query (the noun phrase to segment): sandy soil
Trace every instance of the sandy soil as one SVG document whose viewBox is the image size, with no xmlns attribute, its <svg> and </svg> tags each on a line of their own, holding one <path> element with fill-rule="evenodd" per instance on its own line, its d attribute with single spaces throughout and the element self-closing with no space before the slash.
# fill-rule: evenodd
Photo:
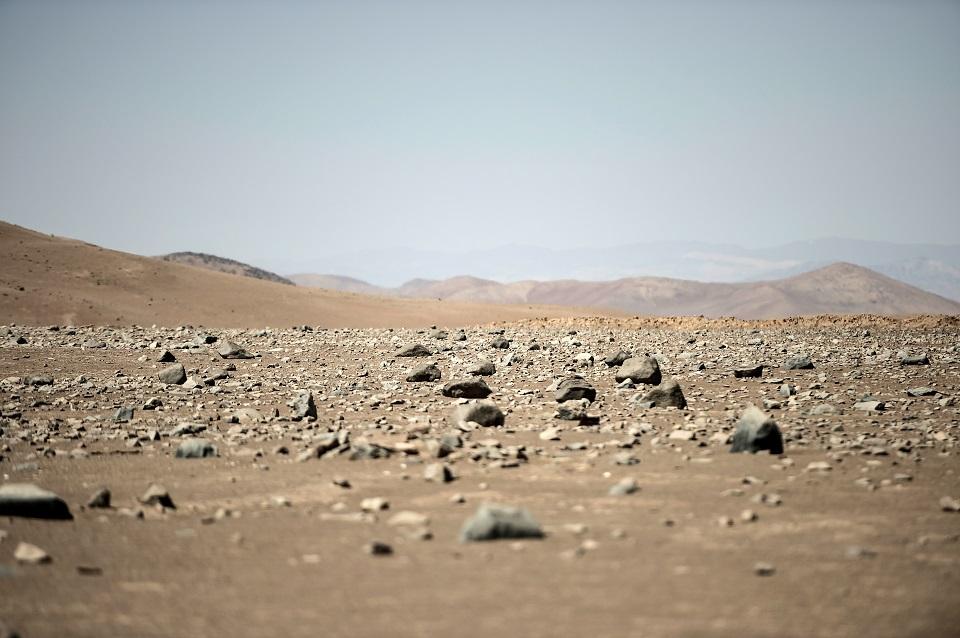
<svg viewBox="0 0 960 638">
<path fill-rule="evenodd" d="M 76 519 L 66 522 L 0 518 L 0 618 L 26 636 L 482 636 L 953 636 L 960 618 L 960 514 L 941 510 L 941 497 L 958 497 L 958 328 L 949 320 L 927 318 L 912 323 L 877 320 L 868 328 L 845 319 L 816 325 L 719 323 L 681 328 L 601 319 L 500 324 L 511 347 L 493 349 L 491 327 L 468 328 L 463 342 L 408 330 L 217 332 L 263 356 L 236 362 L 228 378 L 194 389 L 160 384 L 156 355 L 167 347 L 197 380 L 226 365 L 212 346 L 175 348 L 197 335 L 195 330 L 12 328 L 29 343 L 0 347 L 3 481 L 35 483 L 64 497 Z M 490 397 L 507 412 L 505 427 L 461 432 L 465 446 L 444 459 L 458 477 L 447 484 L 424 481 L 424 466 L 434 462 L 427 441 L 457 430 L 447 419 L 457 400 L 441 396 L 440 387 L 483 358 L 498 363 Z M 601 355 L 615 348 L 658 354 L 664 371 L 678 379 L 690 404 L 686 410 L 637 407 L 634 390 L 619 390 Z M 542 540 L 459 543 L 459 528 L 483 501 L 526 507 L 547 533 Z M 729 454 L 726 440 L 745 404 L 779 400 L 781 408 L 769 410 L 787 438 L 784 456 Z M 555 419 L 554 379 L 576 372 L 599 390 L 590 410 L 598 426 Z M 298 462 L 297 455 L 329 430 L 347 432 L 355 444 L 366 438 L 396 450 L 389 458 L 351 461 L 346 453 Z M 205 424 L 218 458 L 173 459 L 179 440 L 171 431 L 181 422 Z M 316 422 L 292 421 L 287 403 L 301 388 L 312 390 L 319 412 Z M 178 508 L 164 511 L 141 505 L 136 500 L 155 481 L 168 489 Z M 54 559 L 46 565 L 17 564 L 12 553 L 21 540 L 44 548 Z M 388 521 L 401 510 L 424 514 L 431 539 Z M 407 383 L 407 371 L 429 361 L 438 363 L 444 377 L 437 383 Z M 101 485 L 112 489 L 114 509 L 85 509 L 83 503 Z M 761 379 L 734 379 L 730 370 L 748 362 L 768 365 Z M 397 358 L 399 346 L 422 342 L 436 353 L 427 358 Z M 930 353 L 930 366 L 900 366 L 900 349 Z M 815 370 L 779 369 L 787 355 L 811 355 Z M 631 496 L 608 496 L 611 485 L 632 476 L 641 488 Z M 864 412 L 852 406 L 867 393 L 887 404 L 884 412 Z M 360 503 L 367 497 L 384 497 L 390 509 L 364 515 Z M 113 413 L 120 404 L 137 407 L 133 422 L 114 424 Z M 364 547 L 375 539 L 393 546 L 392 556 L 371 556 Z M 244 406 L 255 408 L 264 419 L 229 423 Z M 54 385 L 32 386 L 22 382 L 34 374 L 51 374 Z M 935 395 L 911 399 L 905 389 L 930 385 Z M 798 386 L 795 397 L 778 396 L 779 379 Z M 780 495 L 779 506 L 755 502 L 758 494 Z M 152 396 L 164 402 L 158 410 L 139 409 Z M 757 562 L 773 565 L 773 575 L 756 575 Z M 614 462 L 624 452 L 639 461 L 632 466 Z M 541 440 L 546 429 L 557 427 L 559 440 Z M 82 575 L 77 567 L 97 567 L 100 575 Z M 336 477 L 349 479 L 349 490 L 332 483 Z M 742 511 L 753 510 L 758 520 L 743 521 Z M 807 469 L 825 461 L 830 470 Z"/>
</svg>

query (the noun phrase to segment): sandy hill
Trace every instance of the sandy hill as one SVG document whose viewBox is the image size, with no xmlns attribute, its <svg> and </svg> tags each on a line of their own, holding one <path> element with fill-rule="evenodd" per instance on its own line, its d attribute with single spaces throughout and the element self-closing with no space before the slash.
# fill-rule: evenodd
<svg viewBox="0 0 960 638">
<path fill-rule="evenodd" d="M 305 324 L 326 327 L 405 327 L 470 325 L 500 320 L 587 315 L 598 311 L 527 305 L 504 306 L 484 304 L 387 298 L 292 286 L 109 250 L 83 242 L 41 234 L 0 221 L 0 252 L 4 259 L 0 275 L 0 323 L 43 324 L 181 325 L 190 324 L 217 327 L 286 327 Z"/>
<path fill-rule="evenodd" d="M 553 304 L 615 309 L 635 314 L 662 316 L 686 315 L 729 316 L 751 319 L 827 314 L 909 315 L 914 314 L 960 314 L 960 303 L 929 293 L 866 268 L 846 263 L 837 263 L 812 271 L 778 280 L 742 283 L 709 283 L 657 277 L 640 277 L 598 282 L 570 280 L 503 283 L 471 277 L 458 277 L 442 280 L 413 280 L 396 289 L 379 291 L 400 296 L 490 303 Z"/>
<path fill-rule="evenodd" d="M 296 285 L 290 279 L 248 264 L 234 260 L 204 253 L 190 252 L 178 252 L 159 256 L 161 260 L 196 266 L 220 272 L 244 276 L 287 285 Z"/>
<path fill-rule="evenodd" d="M 364 294 L 389 294 L 388 290 L 355 278 L 328 274 L 296 274 L 288 276 L 288 279 L 297 285 Z"/>
</svg>

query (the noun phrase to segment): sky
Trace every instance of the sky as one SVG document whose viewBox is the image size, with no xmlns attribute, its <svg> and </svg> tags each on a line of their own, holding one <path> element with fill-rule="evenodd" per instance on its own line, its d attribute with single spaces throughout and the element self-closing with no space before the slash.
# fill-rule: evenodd
<svg viewBox="0 0 960 638">
<path fill-rule="evenodd" d="M 960 243 L 960 2 L 818 1 L 499 1 L 189 2 L 0 0 L 0 220 L 145 255 L 193 249 L 269 266 L 323 254 L 403 248 L 457 250 L 516 244 L 573 249 L 669 239 L 720 242 L 753 247 L 830 236 L 909 242 Z"/>
</svg>

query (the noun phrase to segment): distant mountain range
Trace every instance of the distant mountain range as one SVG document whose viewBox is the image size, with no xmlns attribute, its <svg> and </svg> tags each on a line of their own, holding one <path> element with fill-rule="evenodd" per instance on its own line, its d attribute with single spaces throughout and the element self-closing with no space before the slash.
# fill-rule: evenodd
<svg viewBox="0 0 960 638">
<path fill-rule="evenodd" d="M 157 257 L 161 260 L 195 266 L 215 271 L 244 276 L 287 285 L 296 285 L 289 279 L 263 269 L 231 259 L 203 253 L 191 252 L 176 252 Z"/>
<path fill-rule="evenodd" d="M 637 314 L 667 316 L 680 315 L 733 316 L 741 318 L 772 318 L 801 315 L 828 314 L 960 314 L 960 303 L 925 291 L 865 268 L 847 263 L 836 263 L 813 271 L 776 280 L 734 283 L 708 283 L 659 277 L 634 277 L 608 281 L 588 281 L 570 280 L 540 281 L 530 280 L 506 283 L 466 276 L 461 276 L 439 280 L 415 279 L 395 288 L 380 287 L 352 278 L 333 275 L 295 275 L 290 278 L 300 285 L 377 295 L 505 304 L 550 304 L 614 309 Z"/>
<path fill-rule="evenodd" d="M 481 279 L 505 282 L 524 280 L 550 281 L 557 280 L 611 281 L 636 277 L 662 277 L 694 281 L 731 283 L 781 279 L 839 262 L 856 264 L 960 302 L 960 245 L 914 244 L 838 239 L 823 239 L 796 242 L 765 248 L 749 249 L 734 245 L 697 242 L 650 242 L 589 249 L 560 249 L 517 245 L 461 251 L 430 251 L 394 248 L 327 254 L 301 260 L 272 259 L 269 264 L 280 273 L 334 273 L 354 279 L 361 288 L 373 284 L 390 288 L 398 287 L 415 278 L 442 280 L 467 273 Z"/>
</svg>

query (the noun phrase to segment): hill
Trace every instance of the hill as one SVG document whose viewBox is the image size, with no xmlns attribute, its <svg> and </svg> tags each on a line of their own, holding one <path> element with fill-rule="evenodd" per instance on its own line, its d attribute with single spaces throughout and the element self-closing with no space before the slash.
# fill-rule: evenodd
<svg viewBox="0 0 960 638">
<path fill-rule="evenodd" d="M 503 283 L 472 277 L 457 277 L 441 280 L 413 280 L 391 291 L 398 296 L 491 303 L 571 305 L 613 309 L 636 314 L 663 316 L 685 315 L 726 316 L 753 319 L 832 314 L 908 315 L 913 314 L 960 314 L 960 303 L 929 293 L 866 268 L 847 263 L 836 263 L 812 271 L 777 280 L 736 283 L 708 283 L 658 277 L 637 277 L 606 281 L 584 281 L 570 280 Z"/>
<path fill-rule="evenodd" d="M 263 269 L 230 259 L 204 253 L 188 252 L 177 252 L 159 256 L 161 260 L 205 268 L 211 270 L 279 283 L 287 285 L 296 285 L 289 279 Z"/>
<path fill-rule="evenodd" d="M 584 309 L 521 305 L 510 306 L 387 298 L 288 285 L 105 249 L 88 243 L 38 233 L 0 221 L 0 251 L 5 257 L 0 276 L 0 322 L 39 325 L 52 324 L 163 325 L 172 326 L 189 324 L 220 328 L 307 325 L 326 327 L 423 327 L 433 325 L 452 326 L 543 317 L 581 316 L 598 313 Z"/>
</svg>

